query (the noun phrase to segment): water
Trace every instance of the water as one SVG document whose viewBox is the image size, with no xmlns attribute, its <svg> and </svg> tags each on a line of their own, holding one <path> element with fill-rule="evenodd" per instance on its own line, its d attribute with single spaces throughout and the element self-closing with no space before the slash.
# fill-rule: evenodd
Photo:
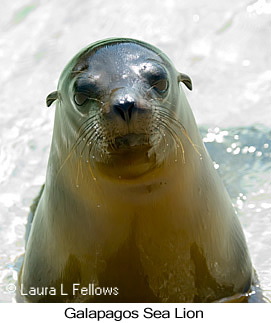
<svg viewBox="0 0 271 323">
<path fill-rule="evenodd" d="M 24 236 L 26 219 L 30 204 L 44 181 L 53 125 L 54 108 L 45 108 L 46 95 L 55 90 L 59 75 L 69 59 L 84 46 L 99 39 L 116 36 L 137 38 L 152 43 L 167 53 L 179 70 L 189 75 L 193 81 L 194 91 L 186 92 L 207 147 L 226 185 L 244 228 L 253 262 L 258 274 L 265 297 L 271 298 L 271 260 L 270 256 L 271 234 L 271 108 L 271 46 L 269 41 L 271 30 L 271 1 L 230 0 L 226 1 L 204 0 L 131 1 L 121 0 L 117 2 L 94 0 L 69 1 L 21 0 L 9 1 L 1 0 L 0 59 L 1 68 L 0 145 L 0 302 L 14 302 L 13 290 L 7 291 L 8 284 L 16 282 L 17 275 L 15 259 L 24 252 Z"/>
<path fill-rule="evenodd" d="M 218 170 L 222 177 L 227 188 L 233 203 L 237 211 L 247 238 L 249 249 L 252 257 L 253 263 L 259 277 L 264 296 L 270 298 L 271 258 L 270 260 L 271 231 L 271 180 L 270 176 L 271 172 L 271 129 L 264 126 L 255 125 L 248 127 L 239 127 L 223 129 L 215 128 L 202 128 L 201 132 L 208 150 L 214 162 L 214 165 Z"/>
</svg>

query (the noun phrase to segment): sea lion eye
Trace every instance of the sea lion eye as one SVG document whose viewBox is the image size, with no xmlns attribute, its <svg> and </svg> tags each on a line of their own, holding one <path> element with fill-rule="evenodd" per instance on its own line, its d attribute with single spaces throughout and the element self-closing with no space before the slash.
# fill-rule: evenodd
<svg viewBox="0 0 271 323">
<path fill-rule="evenodd" d="M 88 76 L 85 76 L 85 78 L 80 78 L 75 81 L 73 89 L 74 93 L 74 101 L 77 106 L 81 107 L 91 99 L 96 97 L 98 92 L 97 84 L 96 84 L 94 79 Z"/>
<path fill-rule="evenodd" d="M 165 93 L 168 88 L 168 80 L 166 79 L 160 79 L 156 81 L 155 81 L 151 84 L 153 89 L 154 89 L 159 93 Z"/>
<path fill-rule="evenodd" d="M 146 80 L 154 91 L 155 91 L 160 95 L 161 95 L 165 94 L 169 87 L 168 74 L 165 68 L 160 64 L 156 62 L 152 61 L 145 64 L 144 65 L 141 71 L 141 74 Z"/>
<path fill-rule="evenodd" d="M 87 101 L 88 101 L 89 97 L 86 93 L 82 93 L 78 92 L 74 94 L 74 100 L 77 105 L 80 106 L 84 105 Z"/>
</svg>

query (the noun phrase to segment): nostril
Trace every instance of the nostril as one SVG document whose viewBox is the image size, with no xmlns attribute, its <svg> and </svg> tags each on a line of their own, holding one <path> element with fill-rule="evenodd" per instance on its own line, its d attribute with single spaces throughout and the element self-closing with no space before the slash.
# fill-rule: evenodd
<svg viewBox="0 0 271 323">
<path fill-rule="evenodd" d="M 121 110 L 123 109 L 118 106 L 114 106 L 116 112 L 121 116 L 124 121 L 125 121 L 125 115 L 123 110 Z"/>
<path fill-rule="evenodd" d="M 132 115 L 135 105 L 135 103 L 134 102 L 126 101 L 127 102 L 119 103 L 114 105 L 114 109 L 117 114 L 119 114 L 124 121 L 128 121 L 131 120 Z"/>
<path fill-rule="evenodd" d="M 129 120 L 131 119 L 133 110 L 134 110 L 134 103 L 131 103 L 129 107 L 127 108 Z"/>
</svg>

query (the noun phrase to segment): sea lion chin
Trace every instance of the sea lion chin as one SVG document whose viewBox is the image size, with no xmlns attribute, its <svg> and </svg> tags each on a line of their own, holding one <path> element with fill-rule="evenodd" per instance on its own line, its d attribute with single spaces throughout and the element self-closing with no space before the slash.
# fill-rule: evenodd
<svg viewBox="0 0 271 323">
<path fill-rule="evenodd" d="M 158 49 L 146 43 L 134 39 L 116 38 L 97 42 L 86 47 L 71 60 L 61 74 L 57 90 L 46 97 L 48 107 L 56 100 L 55 123 L 45 185 L 32 210 L 34 217 L 19 281 L 26 289 L 47 287 L 55 288 L 56 295 L 27 295 L 27 301 L 156 302 L 209 302 L 227 298 L 241 299 L 249 292 L 253 276 L 253 271 L 243 232 L 228 195 L 203 144 L 192 112 L 180 83 L 192 91 L 192 83 L 190 77 L 177 71 L 167 56 Z M 73 290 L 75 282 L 83 287 L 88 285 L 118 287 L 118 294 L 83 295 Z M 65 296 L 60 292 L 63 287 L 66 292 Z"/>
</svg>

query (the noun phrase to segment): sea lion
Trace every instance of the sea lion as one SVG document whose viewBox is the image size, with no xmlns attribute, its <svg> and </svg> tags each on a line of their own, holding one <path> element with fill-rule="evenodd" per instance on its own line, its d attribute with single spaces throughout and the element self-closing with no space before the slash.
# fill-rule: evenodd
<svg viewBox="0 0 271 323">
<path fill-rule="evenodd" d="M 217 173 L 201 139 L 193 114 L 180 83 L 192 89 L 191 79 L 185 74 L 177 72 L 169 58 L 157 48 L 138 40 L 115 38 L 97 42 L 85 48 L 72 59 L 61 74 L 57 90 L 47 97 L 48 107 L 56 100 L 55 122 L 45 185 L 38 199 L 31 230 L 27 243 L 24 261 L 19 280 L 21 291 L 29 301 L 39 302 L 54 301 L 131 302 L 208 302 L 241 297 L 249 292 L 253 275 L 251 261 L 242 229 L 225 187 Z M 102 288 L 113 288 L 111 295 L 100 293 Z M 78 286 L 87 287 L 87 291 L 78 290 Z M 43 292 L 36 296 L 35 290 Z"/>
</svg>

